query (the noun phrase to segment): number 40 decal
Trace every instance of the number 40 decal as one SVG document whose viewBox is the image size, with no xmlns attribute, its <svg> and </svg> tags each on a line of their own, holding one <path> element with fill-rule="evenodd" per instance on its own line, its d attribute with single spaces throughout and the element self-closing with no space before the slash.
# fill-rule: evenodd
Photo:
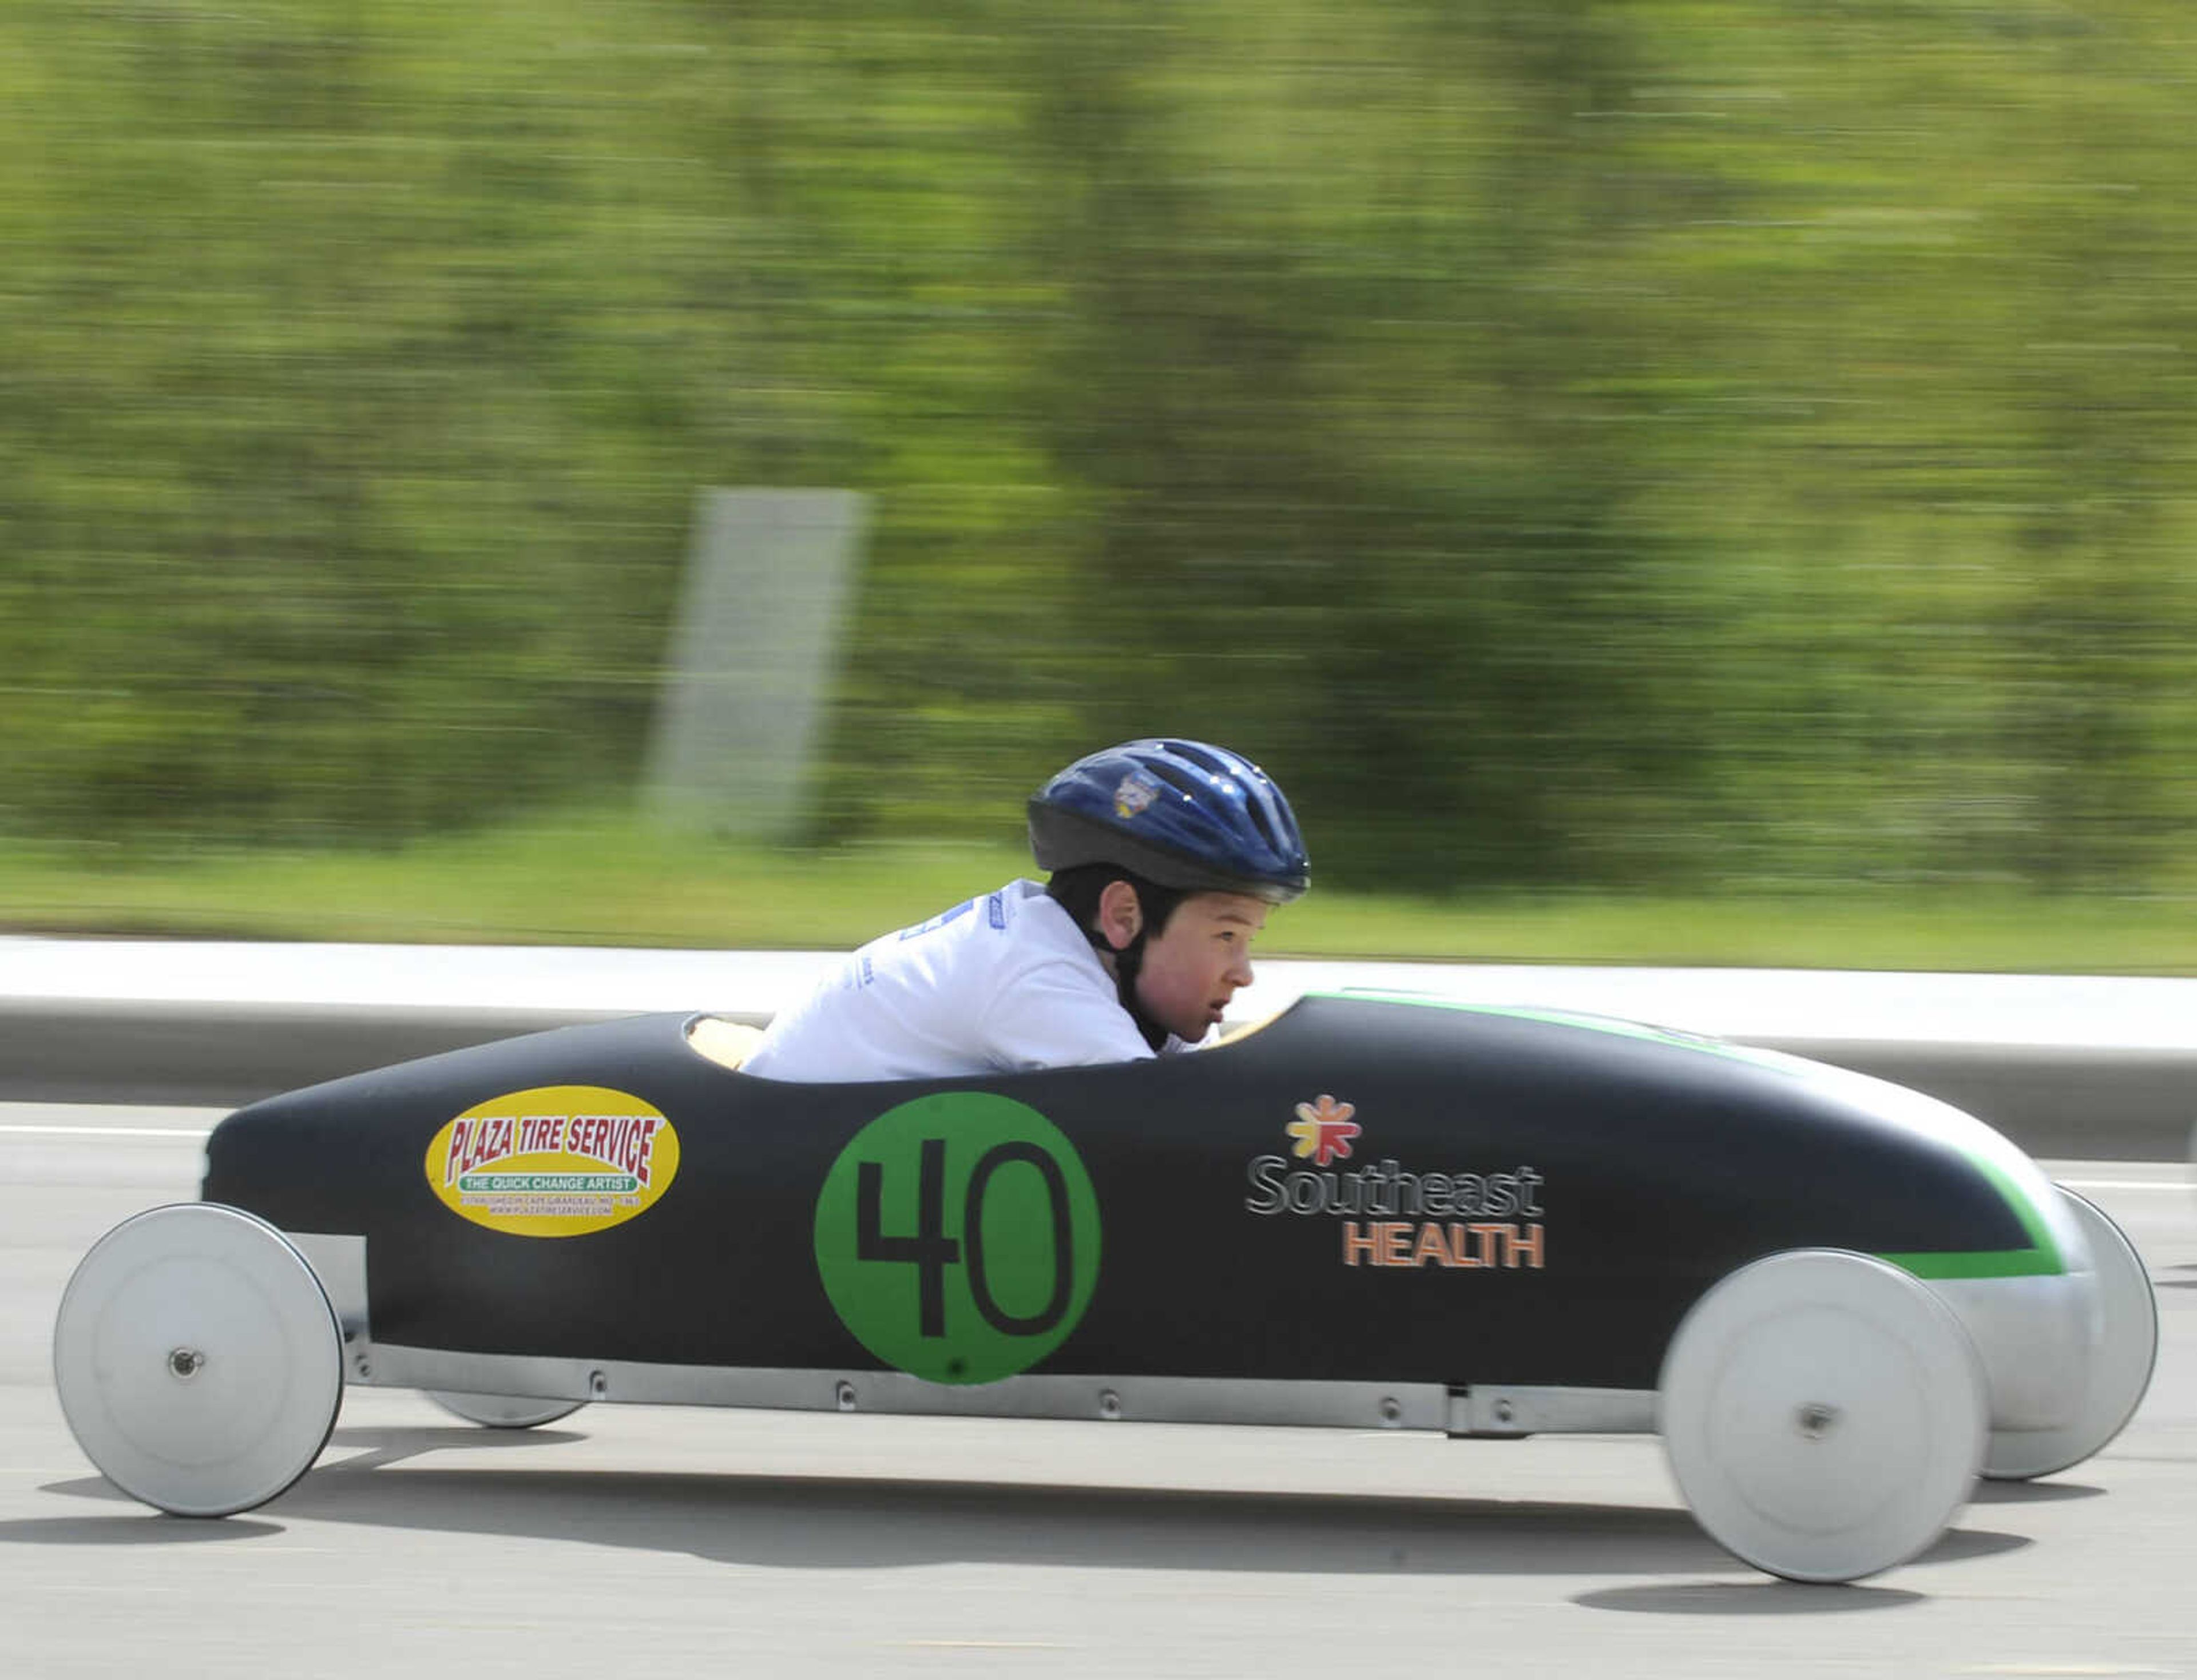
<svg viewBox="0 0 2197 1680">
<path fill-rule="evenodd" d="M 1029 1368 L 1066 1338 L 1087 1306 L 1099 1266 L 1099 1226 L 1096 1197 L 1079 1156 L 1066 1138 L 1033 1108 L 988 1093 L 957 1092 L 918 1098 L 873 1120 L 844 1148 L 826 1177 L 817 1206 L 814 1236 L 820 1275 L 843 1324 L 884 1363 L 934 1382 L 965 1384 L 997 1380 Z"/>
<path fill-rule="evenodd" d="M 884 1235 L 880 1215 L 884 1164 L 869 1159 L 857 1162 L 856 1254 L 858 1260 L 906 1261 L 919 1267 L 920 1334 L 926 1338 L 945 1336 L 945 1268 L 958 1262 L 966 1266 L 966 1286 L 983 1322 L 1003 1334 L 1021 1336 L 1041 1335 L 1058 1324 L 1068 1309 L 1074 1284 L 1074 1237 L 1066 1179 L 1054 1157 L 1037 1144 L 1021 1142 L 997 1144 L 981 1156 L 968 1175 L 959 1240 L 945 1235 L 942 1219 L 947 1141 L 944 1138 L 926 1138 L 921 1142 L 918 1232 L 913 1237 Z M 991 1287 L 983 1248 L 985 1199 L 1000 1167 L 1024 1162 L 1040 1172 L 1047 1195 L 1052 1238 L 1052 1291 L 1043 1307 L 1035 1314 L 1017 1317 L 1001 1307 Z"/>
</svg>

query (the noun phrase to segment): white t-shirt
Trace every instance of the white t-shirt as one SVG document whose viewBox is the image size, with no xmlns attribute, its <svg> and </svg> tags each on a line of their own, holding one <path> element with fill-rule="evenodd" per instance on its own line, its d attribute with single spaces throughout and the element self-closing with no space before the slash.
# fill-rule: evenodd
<svg viewBox="0 0 2197 1680">
<path fill-rule="evenodd" d="M 884 936 L 858 949 L 803 1001 L 778 1015 L 742 1069 L 751 1075 L 789 1082 L 846 1082 L 935 1077 L 1131 1061 L 1153 1055 L 1117 997 L 1116 982 L 1070 914 L 1035 882 L 1024 879 L 965 902 L 920 924 Z M 1186 1047 L 1171 1035 L 1168 1051 Z"/>
</svg>

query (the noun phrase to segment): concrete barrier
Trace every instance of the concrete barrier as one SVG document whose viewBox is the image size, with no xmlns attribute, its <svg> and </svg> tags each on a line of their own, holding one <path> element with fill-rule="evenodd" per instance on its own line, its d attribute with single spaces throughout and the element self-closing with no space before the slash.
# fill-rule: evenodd
<svg viewBox="0 0 2197 1680">
<path fill-rule="evenodd" d="M 284 1089 L 519 1034 L 653 1010 L 708 1010 L 759 1025 L 836 963 L 834 953 L 232 944 L 0 938 L 0 1100 L 235 1105 Z M 2183 1160 L 2197 1110 L 2197 980 L 1303 962 L 1262 962 L 1260 982 L 1239 999 L 1241 1019 L 1256 1019 L 1309 990 L 1397 989 L 1467 1001 L 1527 1004 L 1646 1020 L 1808 1056 L 1911 1086 L 1980 1115 L 2036 1155 L 2137 1160 Z"/>
</svg>

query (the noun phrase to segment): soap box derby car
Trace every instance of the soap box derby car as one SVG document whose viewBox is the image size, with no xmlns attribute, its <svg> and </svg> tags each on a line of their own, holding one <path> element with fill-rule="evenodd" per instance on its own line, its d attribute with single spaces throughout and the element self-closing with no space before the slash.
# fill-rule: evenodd
<svg viewBox="0 0 2197 1680">
<path fill-rule="evenodd" d="M 211 1133 L 202 1201 L 146 1211 L 102 1237 L 68 1284 L 55 1328 L 56 1385 L 78 1442 L 125 1492 L 177 1515 L 223 1515 L 272 1498 L 307 1470 L 328 1440 L 345 1382 L 420 1387 L 475 1422 L 523 1428 L 595 1400 L 916 1413 L 1413 1428 L 1463 1436 L 1659 1431 L 1678 1489 L 1708 1534 L 1747 1562 L 1791 1579 L 1848 1580 L 1893 1566 L 1931 1544 L 1982 1474 L 2023 1479 L 2079 1463 L 2118 1434 L 2148 1386 L 2158 1325 L 2145 1267 L 2114 1225 L 1980 1121 L 1905 1089 L 1791 1057 L 1620 1021 L 1358 994 L 1314 994 L 1205 1051 L 1124 1064 L 919 1082 L 792 1085 L 739 1072 L 753 1031 L 709 1016 L 654 1015 L 528 1036 L 337 1080 L 241 1109 Z"/>
</svg>

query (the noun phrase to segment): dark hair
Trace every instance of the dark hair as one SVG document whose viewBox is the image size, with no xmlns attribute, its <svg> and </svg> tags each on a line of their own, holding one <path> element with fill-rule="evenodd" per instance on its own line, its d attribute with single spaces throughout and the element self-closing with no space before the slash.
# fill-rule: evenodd
<svg viewBox="0 0 2197 1680">
<path fill-rule="evenodd" d="M 1060 870 L 1050 875 L 1045 891 L 1070 913 L 1078 928 L 1090 934 L 1097 919 L 1101 898 L 1107 885 L 1116 879 L 1127 882 L 1135 890 L 1145 920 L 1145 936 L 1157 938 L 1180 904 L 1191 894 L 1187 890 L 1161 886 L 1116 865 L 1098 861 Z"/>
</svg>

